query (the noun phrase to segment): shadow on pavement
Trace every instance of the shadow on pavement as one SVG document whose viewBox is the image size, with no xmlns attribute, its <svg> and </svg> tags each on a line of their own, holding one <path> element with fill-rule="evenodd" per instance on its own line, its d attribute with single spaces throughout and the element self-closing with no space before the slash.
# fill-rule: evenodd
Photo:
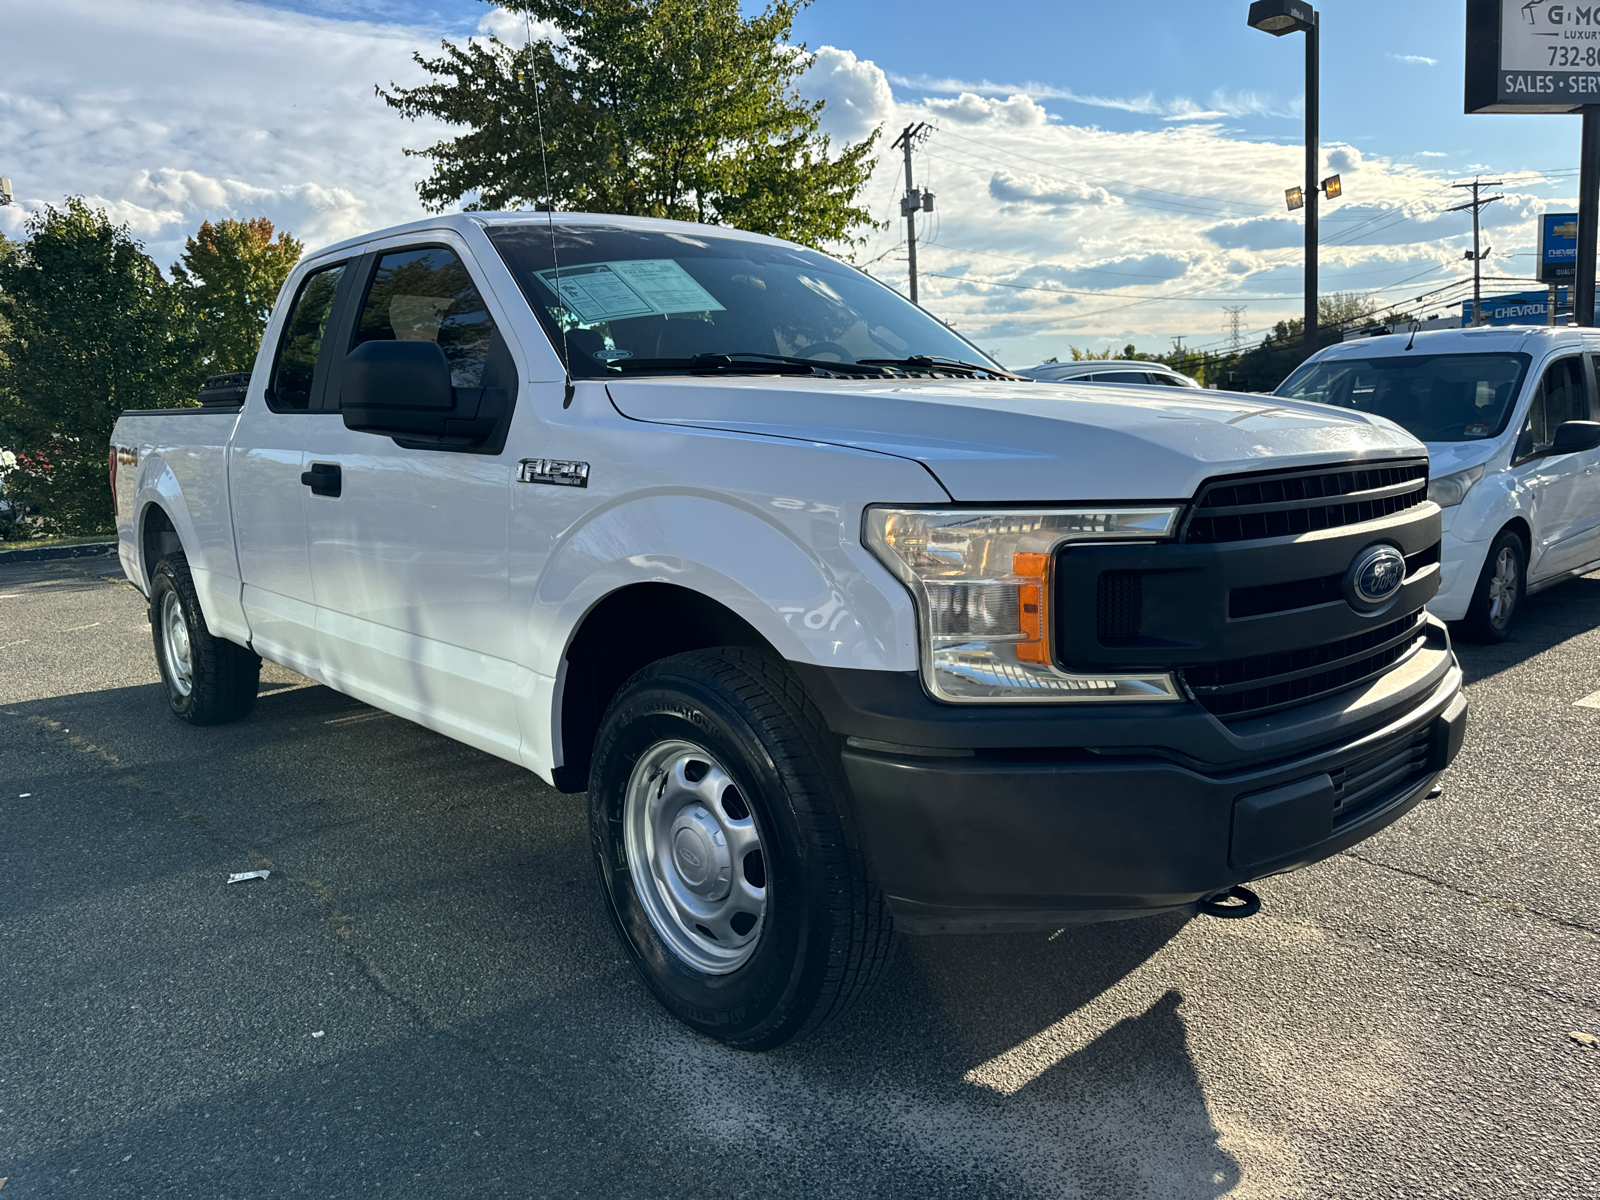
<svg viewBox="0 0 1600 1200">
<path fill-rule="evenodd" d="M 1186 923 L 1172 915 L 1044 934 L 905 939 L 885 981 L 854 1013 L 810 1041 L 760 1057 L 728 1051 L 667 1019 L 631 972 L 608 924 L 593 876 L 583 798 L 556 794 L 525 771 L 327 689 L 269 677 L 251 720 L 198 730 L 171 717 L 159 684 L 55 697 L 0 709 L 0 765 L 36 771 L 43 804 L 9 825 L 0 944 L 30 951 L 28 1020 L 0 1017 L 0 1036 L 24 1035 L 4 1076 L 34 1093 L 33 1115 L 8 1110 L 0 1131 L 20 1156 L 0 1165 L 19 1196 L 207 1194 L 249 1186 L 287 1195 L 626 1195 L 1221 1196 L 1241 1182 L 1240 1166 L 1221 1145 L 1188 1044 L 1180 996 L 1153 962 Z M 128 1012 L 184 1005 L 174 1028 L 83 1043 L 85 1025 L 113 1030 Z M 224 872 L 271 862 L 269 883 L 224 887 Z M 343 1040 L 306 1041 L 324 1018 Z"/>
<path fill-rule="evenodd" d="M 1477 645 L 1455 640 L 1455 647 L 1469 686 L 1520 664 L 1574 638 L 1600 628 L 1600 574 L 1581 577 L 1550 588 L 1526 599 L 1510 638 L 1499 645 Z"/>
</svg>

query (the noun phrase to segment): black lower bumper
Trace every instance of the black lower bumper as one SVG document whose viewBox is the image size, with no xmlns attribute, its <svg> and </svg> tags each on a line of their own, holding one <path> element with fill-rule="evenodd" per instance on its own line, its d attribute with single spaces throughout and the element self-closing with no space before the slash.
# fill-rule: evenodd
<svg viewBox="0 0 1600 1200">
<path fill-rule="evenodd" d="M 1069 922 L 1111 920 L 1188 907 L 1233 885 L 1311 864 L 1369 837 L 1421 803 L 1461 746 L 1466 710 L 1459 671 L 1447 644 L 1397 677 L 1328 702 L 1275 739 L 1256 729 L 1240 736 L 1189 704 L 1186 719 L 1214 726 L 1209 732 L 1162 717 L 1188 751 L 1211 748 L 1210 763 L 1156 741 L 1137 746 L 1137 721 L 1127 705 L 1097 726 L 1095 713 L 1062 713 L 1052 733 L 1030 746 L 982 746 L 997 732 L 986 714 L 976 735 L 953 707 L 928 704 L 913 744 L 895 745 L 851 730 L 883 731 L 882 714 L 859 713 L 822 679 L 824 713 L 846 742 L 843 758 L 867 850 L 902 927 L 915 933 L 1056 928 Z M 1328 730 L 1318 745 L 1307 747 L 1319 722 Z M 918 707 L 902 695 L 901 710 Z"/>
</svg>

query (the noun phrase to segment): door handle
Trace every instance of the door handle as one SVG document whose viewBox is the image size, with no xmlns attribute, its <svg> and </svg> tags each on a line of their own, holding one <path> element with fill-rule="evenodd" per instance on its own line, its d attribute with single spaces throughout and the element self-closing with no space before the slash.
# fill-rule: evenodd
<svg viewBox="0 0 1600 1200">
<path fill-rule="evenodd" d="M 301 483 L 311 488 L 313 495 L 340 497 L 342 488 L 342 475 L 340 465 L 335 463 L 312 463 L 310 470 L 301 473 Z"/>
</svg>

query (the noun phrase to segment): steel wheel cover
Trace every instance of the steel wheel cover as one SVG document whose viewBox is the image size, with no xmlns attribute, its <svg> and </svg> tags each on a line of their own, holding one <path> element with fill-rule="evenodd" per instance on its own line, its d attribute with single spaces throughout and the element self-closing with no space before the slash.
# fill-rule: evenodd
<svg viewBox="0 0 1600 1200">
<path fill-rule="evenodd" d="M 193 663 L 189 629 L 178 597 L 175 592 L 167 591 L 163 598 L 160 617 L 163 649 L 168 678 L 173 688 L 182 696 L 189 696 L 193 689 Z"/>
<path fill-rule="evenodd" d="M 682 739 L 655 743 L 636 762 L 627 785 L 623 815 L 625 850 L 635 890 L 653 928 L 672 952 L 690 967 L 708 974 L 729 974 L 744 965 L 756 951 L 762 933 L 768 898 L 767 869 L 760 832 L 748 802 L 728 772 L 706 750 Z"/>
</svg>

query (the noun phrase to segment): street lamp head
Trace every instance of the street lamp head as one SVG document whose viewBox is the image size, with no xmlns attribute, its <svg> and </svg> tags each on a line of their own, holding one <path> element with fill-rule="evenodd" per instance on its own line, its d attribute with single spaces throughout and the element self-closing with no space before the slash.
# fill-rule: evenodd
<svg viewBox="0 0 1600 1200">
<path fill-rule="evenodd" d="M 1317 24 L 1317 14 L 1315 8 L 1301 0 L 1255 0 L 1249 9 L 1248 24 L 1252 27 L 1277 36 L 1283 36 L 1290 33 L 1309 30 Z"/>
</svg>

